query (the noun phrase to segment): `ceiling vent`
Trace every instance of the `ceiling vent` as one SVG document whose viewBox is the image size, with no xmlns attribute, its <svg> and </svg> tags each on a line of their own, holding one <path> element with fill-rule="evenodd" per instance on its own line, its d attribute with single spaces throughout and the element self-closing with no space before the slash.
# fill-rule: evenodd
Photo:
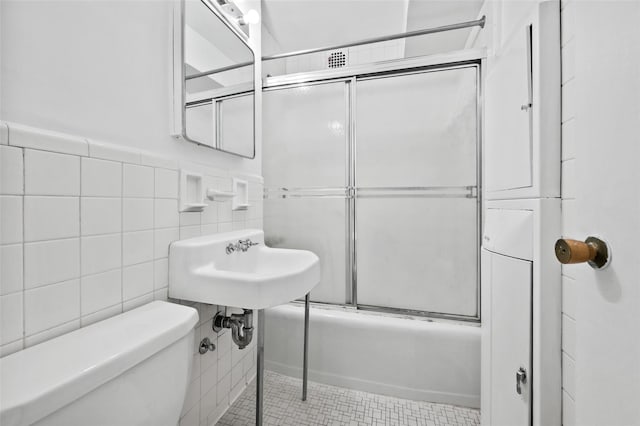
<svg viewBox="0 0 640 426">
<path fill-rule="evenodd" d="M 328 55 L 327 60 L 327 67 L 330 69 L 345 67 L 347 64 L 347 55 L 345 51 L 334 51 Z"/>
</svg>

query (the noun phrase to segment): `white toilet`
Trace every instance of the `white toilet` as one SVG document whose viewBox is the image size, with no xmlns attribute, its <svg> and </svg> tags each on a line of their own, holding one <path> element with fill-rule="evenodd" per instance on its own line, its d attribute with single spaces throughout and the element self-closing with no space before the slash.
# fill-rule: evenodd
<svg viewBox="0 0 640 426">
<path fill-rule="evenodd" d="M 167 425 L 174 426 L 178 423 L 190 375 L 194 349 L 194 328 L 199 318 L 194 308 L 157 301 L 16 353 L 0 359 L 0 425 L 5 426 L 31 425 L 90 426 L 96 425 L 113 426 L 145 425 L 154 426 Z"/>
</svg>

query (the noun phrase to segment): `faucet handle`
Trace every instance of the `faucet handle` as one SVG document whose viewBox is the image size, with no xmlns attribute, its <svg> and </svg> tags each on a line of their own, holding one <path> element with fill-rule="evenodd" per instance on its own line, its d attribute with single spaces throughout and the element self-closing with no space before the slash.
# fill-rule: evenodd
<svg viewBox="0 0 640 426">
<path fill-rule="evenodd" d="M 237 243 L 229 243 L 226 247 L 226 252 L 227 254 L 231 254 L 236 251 L 246 252 L 250 247 L 260 244 L 256 242 L 253 242 L 249 239 L 239 239 Z"/>
<path fill-rule="evenodd" d="M 238 242 L 239 245 L 246 247 L 246 249 L 259 244 L 260 243 L 254 242 L 252 242 L 251 239 L 248 238 L 243 240 L 241 238 Z"/>
</svg>

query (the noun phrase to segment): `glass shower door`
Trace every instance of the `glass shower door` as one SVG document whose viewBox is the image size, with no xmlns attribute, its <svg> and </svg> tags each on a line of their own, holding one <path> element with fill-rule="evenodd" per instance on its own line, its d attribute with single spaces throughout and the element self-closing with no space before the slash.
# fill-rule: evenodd
<svg viewBox="0 0 640 426">
<path fill-rule="evenodd" d="M 346 189 L 348 178 L 347 157 L 349 138 L 348 113 L 348 81 L 280 88 L 263 92 L 263 120 L 265 124 L 263 131 L 263 172 L 265 181 L 264 224 L 266 241 L 269 246 L 311 250 L 319 256 L 321 268 L 321 282 L 311 293 L 311 300 L 316 302 L 344 304 L 348 297 L 347 274 L 347 237 L 348 233 L 347 212 L 349 202 Z"/>
<path fill-rule="evenodd" d="M 473 317 L 478 317 L 478 237 L 477 66 L 368 78 L 357 81 L 355 114 L 356 130 L 356 226 L 357 304 L 361 307 L 378 307 Z"/>
</svg>

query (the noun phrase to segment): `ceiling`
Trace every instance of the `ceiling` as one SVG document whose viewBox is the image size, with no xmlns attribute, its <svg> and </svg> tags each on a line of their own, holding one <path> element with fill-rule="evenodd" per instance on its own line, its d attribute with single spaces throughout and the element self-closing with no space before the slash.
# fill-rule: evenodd
<svg viewBox="0 0 640 426">
<path fill-rule="evenodd" d="M 262 0 L 263 44 L 263 54 L 267 55 L 311 48 L 337 45 L 358 40 L 456 23 L 476 19 L 484 0 Z M 465 29 L 407 39 L 405 47 L 405 56 L 423 55 L 438 52 L 462 49 L 471 29 Z"/>
</svg>

